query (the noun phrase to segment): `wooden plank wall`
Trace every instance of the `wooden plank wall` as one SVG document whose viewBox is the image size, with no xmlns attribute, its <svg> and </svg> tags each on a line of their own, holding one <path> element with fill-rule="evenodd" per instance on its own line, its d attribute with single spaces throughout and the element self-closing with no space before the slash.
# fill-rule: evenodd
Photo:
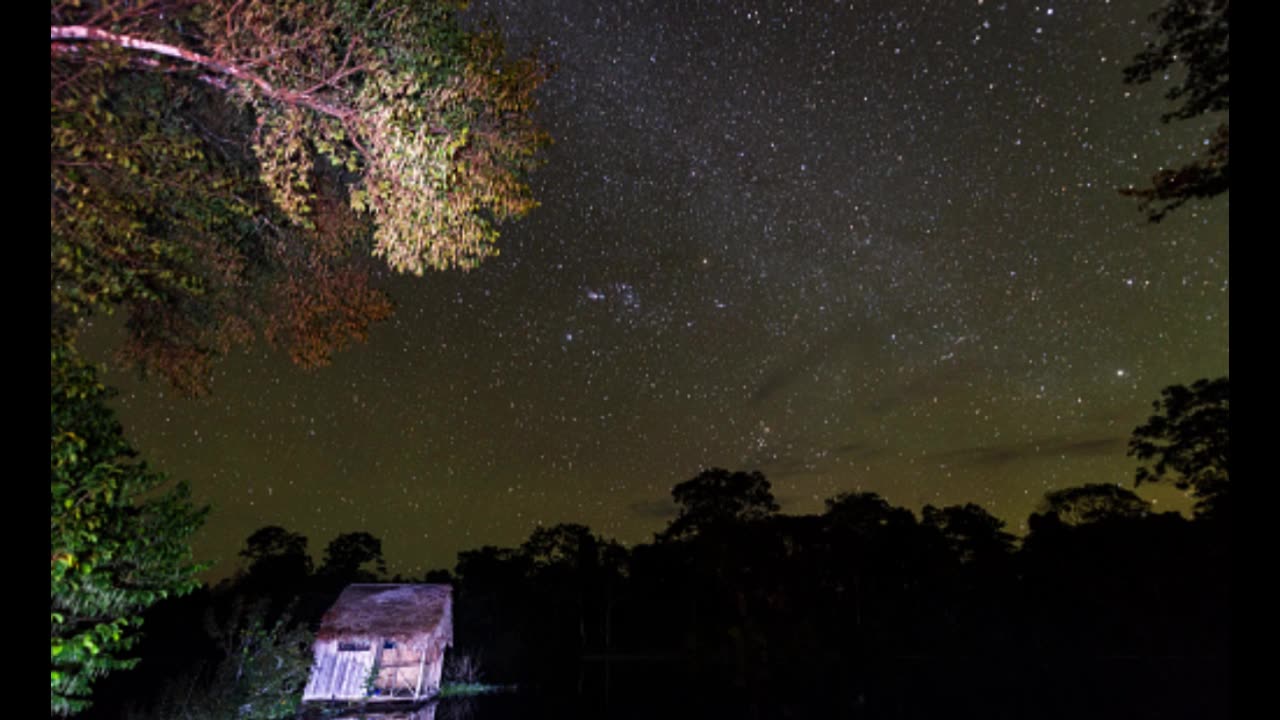
<svg viewBox="0 0 1280 720">
<path fill-rule="evenodd" d="M 366 696 L 366 682 L 376 659 L 377 647 L 362 652 L 338 651 L 336 643 L 326 643 L 317 649 L 311 675 L 302 700 L 359 699 Z"/>
</svg>

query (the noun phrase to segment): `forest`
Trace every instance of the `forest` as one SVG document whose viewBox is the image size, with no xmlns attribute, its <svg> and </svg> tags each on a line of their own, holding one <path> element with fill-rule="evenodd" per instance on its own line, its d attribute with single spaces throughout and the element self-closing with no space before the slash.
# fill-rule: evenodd
<svg viewBox="0 0 1280 720">
<path fill-rule="evenodd" d="M 487 546 L 459 553 L 456 565 L 417 577 L 387 576 L 380 540 L 369 532 L 342 533 L 329 544 L 314 567 L 306 537 L 279 526 L 263 527 L 246 539 L 235 577 L 151 609 L 138 669 L 105 682 L 92 717 L 222 717 L 235 707 L 253 717 L 291 717 L 311 660 L 309 638 L 337 594 L 350 582 L 428 582 L 454 586 L 456 643 L 446 662 L 446 682 L 494 682 L 538 699 L 528 716 L 637 717 L 649 711 L 691 716 L 732 711 L 759 717 L 813 716 L 898 717 L 937 712 L 963 717 L 1207 717 L 1229 709 L 1231 590 L 1229 448 L 1225 435 L 1203 437 L 1192 433 L 1229 412 L 1225 380 L 1166 390 L 1159 413 L 1134 432 L 1130 453 L 1155 461 L 1138 471 L 1144 481 L 1177 482 L 1199 500 L 1194 518 L 1155 510 L 1131 489 L 1097 483 L 1048 492 L 1020 539 L 977 504 L 923 508 L 919 515 L 870 492 L 846 492 L 829 499 L 822 515 L 782 515 L 764 474 L 712 468 L 671 491 L 680 513 L 652 541 L 627 547 L 573 523 L 538 528 L 518 547 Z"/>
<path fill-rule="evenodd" d="M 1141 30 L 1132 9 L 978 7 L 874 14 L 785 2 L 765 12 L 717 2 L 684 18 L 650 6 L 579 3 L 507 23 L 521 4 L 493 2 L 486 20 L 458 0 L 56 0 L 50 4 L 51 182 L 51 715 L 91 718 L 297 718 L 319 619 L 350 583 L 438 583 L 452 585 L 454 632 L 440 717 L 1229 717 L 1232 543 L 1228 358 L 1229 0 L 1152 1 Z M 351 409 L 256 418 L 252 396 L 242 426 L 370 412 L 365 444 L 287 447 L 337 466 L 381 457 L 387 437 L 430 456 L 421 487 L 461 470 L 482 497 L 504 468 L 526 470 L 570 506 L 558 473 L 578 467 L 578 495 L 626 483 L 581 477 L 583 464 L 627 466 L 633 488 L 677 467 L 700 469 L 669 489 L 673 517 L 647 541 L 622 543 L 580 523 L 538 524 L 518 547 L 480 546 L 415 577 L 388 572 L 413 558 L 385 557 L 376 514 L 316 550 L 306 535 L 263 516 L 217 584 L 192 541 L 211 516 L 200 481 L 148 466 L 137 426 L 170 419 L 140 413 L 126 429 L 118 373 L 125 368 L 167 393 L 207 401 L 257 344 L 292 372 L 323 372 L 382 330 L 383 345 L 323 391 Z M 1078 471 L 1024 481 L 1044 497 L 1027 518 L 998 518 L 979 502 L 901 507 L 862 487 L 852 463 L 820 465 L 839 447 L 922 458 L 969 452 L 1039 456 L 1038 437 L 1097 453 L 1134 421 L 1118 411 L 1169 382 L 1126 442 L 1137 469 L 1123 484 Z M 818 512 L 787 514 L 765 470 L 802 468 L 836 489 Z M 358 383 L 412 349 L 418 359 L 365 404 Z M 564 77 L 539 43 L 546 18 L 566 27 Z M 1180 490 L 1193 508 L 1164 512 L 1137 492 L 1152 484 Z M 417 468 L 379 489 L 404 495 L 420 482 Z M 117 328 L 111 352 L 94 354 L 95 331 Z M 690 463 L 690 427 L 709 450 Z M 1036 452 L 999 450 L 1012 434 Z M 925 494 L 944 480 L 911 476 Z M 388 409 L 408 397 L 413 417 Z M 1137 134 L 1145 112 L 1161 124 Z"/>
</svg>

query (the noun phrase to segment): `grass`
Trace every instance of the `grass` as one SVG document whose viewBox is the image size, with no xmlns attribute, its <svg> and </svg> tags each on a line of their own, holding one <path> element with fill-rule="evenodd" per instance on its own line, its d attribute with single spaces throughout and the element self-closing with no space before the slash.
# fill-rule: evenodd
<svg viewBox="0 0 1280 720">
<path fill-rule="evenodd" d="M 446 683 L 441 686 L 438 697 L 442 698 L 453 697 L 462 697 L 489 694 L 506 691 L 514 688 L 514 686 L 494 685 L 477 682 L 455 682 L 453 683 Z"/>
</svg>

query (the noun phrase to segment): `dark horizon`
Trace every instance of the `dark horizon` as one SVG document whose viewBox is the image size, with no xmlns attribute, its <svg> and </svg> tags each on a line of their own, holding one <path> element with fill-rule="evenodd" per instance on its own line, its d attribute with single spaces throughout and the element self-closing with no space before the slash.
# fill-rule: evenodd
<svg viewBox="0 0 1280 720">
<path fill-rule="evenodd" d="M 299 553 L 308 539 L 285 528 L 266 527 L 245 539 L 244 573 L 187 597 L 162 603 L 149 613 L 140 670 L 111 678 L 91 719 L 131 706 L 147 717 L 214 706 L 238 684 L 209 668 L 236 658 L 201 633 L 228 631 L 288 614 L 290 634 L 250 646 L 269 661 L 260 680 L 251 668 L 247 687 L 274 686 L 280 663 L 306 670 L 311 664 L 310 638 L 342 590 L 369 583 L 447 583 L 450 587 L 452 648 L 444 655 L 444 684 L 454 688 L 436 709 L 442 717 L 647 717 L 657 710 L 674 717 L 734 714 L 799 717 L 839 715 L 989 717 L 1208 717 L 1229 707 L 1230 585 L 1229 514 L 1200 512 L 1192 521 L 1173 513 L 1149 513 L 1135 495 L 1100 485 L 1051 497 L 1020 548 L 990 515 L 972 506 L 933 509 L 920 520 L 872 494 L 841 495 L 819 517 L 778 515 L 767 481 L 758 474 L 710 470 L 675 488 L 681 513 L 655 541 L 622 550 L 581 524 L 538 529 L 516 547 L 474 547 L 449 571 L 402 578 L 381 569 L 380 541 L 367 531 L 344 534 L 314 563 Z M 481 688 L 479 697 L 454 694 L 462 683 Z M 287 688 L 266 696 L 292 699 Z"/>
</svg>

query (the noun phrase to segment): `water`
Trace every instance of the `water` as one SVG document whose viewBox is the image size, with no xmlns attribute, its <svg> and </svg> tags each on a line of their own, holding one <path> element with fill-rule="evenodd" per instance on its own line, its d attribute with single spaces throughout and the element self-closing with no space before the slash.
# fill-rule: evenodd
<svg viewBox="0 0 1280 720">
<path fill-rule="evenodd" d="M 900 658 L 886 661 L 856 674 L 837 671 L 799 683 L 790 678 L 786 686 L 758 676 L 745 683 L 693 673 L 677 662 L 591 662 L 539 686 L 525 686 L 510 692 L 438 700 L 412 716 L 400 715 L 393 720 L 490 720 L 588 718 L 607 720 L 673 720 L 677 718 L 968 718 L 998 719 L 1055 718 L 1229 718 L 1229 662 L 1182 658 L 1137 658 L 1022 660 Z"/>
</svg>

